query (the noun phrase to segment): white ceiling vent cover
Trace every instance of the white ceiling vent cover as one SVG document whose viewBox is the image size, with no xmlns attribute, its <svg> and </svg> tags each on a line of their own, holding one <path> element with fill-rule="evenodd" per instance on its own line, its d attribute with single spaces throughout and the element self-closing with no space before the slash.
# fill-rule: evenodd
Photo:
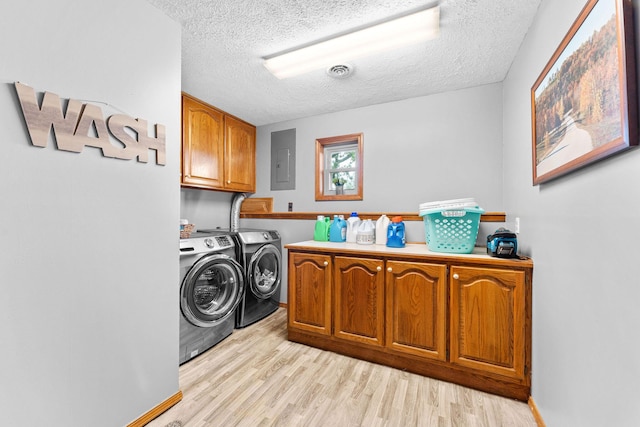
<svg viewBox="0 0 640 427">
<path fill-rule="evenodd" d="M 353 72 L 353 67 L 347 64 L 340 64 L 332 66 L 327 69 L 327 74 L 334 78 L 343 79 L 349 77 Z"/>
</svg>

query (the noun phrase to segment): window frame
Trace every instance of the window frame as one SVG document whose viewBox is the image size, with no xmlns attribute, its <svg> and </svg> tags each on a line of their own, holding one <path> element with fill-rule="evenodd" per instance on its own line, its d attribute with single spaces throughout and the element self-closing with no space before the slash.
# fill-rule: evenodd
<svg viewBox="0 0 640 427">
<path fill-rule="evenodd" d="M 326 191 L 334 191 L 335 184 L 332 181 L 334 174 L 345 174 L 354 176 L 354 183 L 357 183 L 358 179 L 357 174 L 358 169 L 357 158 L 357 153 L 354 158 L 354 167 L 336 168 L 338 169 L 331 168 L 332 158 L 335 154 L 346 152 L 357 152 L 357 141 L 353 141 L 342 144 L 324 146 L 323 150 L 324 154 L 324 159 L 323 184 Z M 353 194 L 356 190 L 355 188 L 347 189 L 345 183 L 344 192 L 348 191 Z"/>
<path fill-rule="evenodd" d="M 339 200 L 363 200 L 363 133 L 350 134 L 316 139 L 316 165 L 315 188 L 315 197 L 316 201 L 321 201 L 328 200 L 332 201 Z M 333 148 L 340 145 L 352 144 L 356 143 L 356 189 L 350 191 L 346 194 L 338 195 L 332 190 L 325 188 L 327 182 L 330 182 L 325 177 L 325 148 L 329 147 Z"/>
</svg>

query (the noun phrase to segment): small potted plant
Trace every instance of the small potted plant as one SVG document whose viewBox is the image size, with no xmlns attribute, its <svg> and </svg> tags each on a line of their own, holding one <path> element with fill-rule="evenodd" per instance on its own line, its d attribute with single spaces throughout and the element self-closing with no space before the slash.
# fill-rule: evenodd
<svg viewBox="0 0 640 427">
<path fill-rule="evenodd" d="M 346 179 L 343 179 L 345 178 L 339 176 L 335 176 L 332 180 L 333 184 L 335 185 L 336 191 L 336 195 L 343 194 L 344 194 L 344 184 L 346 183 Z"/>
</svg>

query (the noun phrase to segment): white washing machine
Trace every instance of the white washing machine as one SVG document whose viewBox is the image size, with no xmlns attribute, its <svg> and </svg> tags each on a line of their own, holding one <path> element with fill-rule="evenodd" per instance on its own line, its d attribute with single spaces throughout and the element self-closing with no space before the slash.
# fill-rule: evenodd
<svg viewBox="0 0 640 427">
<path fill-rule="evenodd" d="M 236 313 L 244 293 L 244 277 L 243 268 L 237 260 L 236 242 L 231 235 L 222 233 L 193 233 L 189 239 L 180 239 L 180 328 L 179 363 L 182 364 L 214 346 L 232 333 L 235 326 Z"/>
</svg>

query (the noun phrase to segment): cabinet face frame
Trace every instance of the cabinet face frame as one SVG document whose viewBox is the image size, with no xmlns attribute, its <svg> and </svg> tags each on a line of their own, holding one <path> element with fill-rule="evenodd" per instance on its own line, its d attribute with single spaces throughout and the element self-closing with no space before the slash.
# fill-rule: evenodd
<svg viewBox="0 0 640 427">
<path fill-rule="evenodd" d="M 449 278 L 450 284 L 450 361 L 455 364 L 517 379 L 525 378 L 525 370 L 527 349 L 525 345 L 527 315 L 526 310 L 526 280 L 525 271 L 452 266 Z"/>
</svg>

